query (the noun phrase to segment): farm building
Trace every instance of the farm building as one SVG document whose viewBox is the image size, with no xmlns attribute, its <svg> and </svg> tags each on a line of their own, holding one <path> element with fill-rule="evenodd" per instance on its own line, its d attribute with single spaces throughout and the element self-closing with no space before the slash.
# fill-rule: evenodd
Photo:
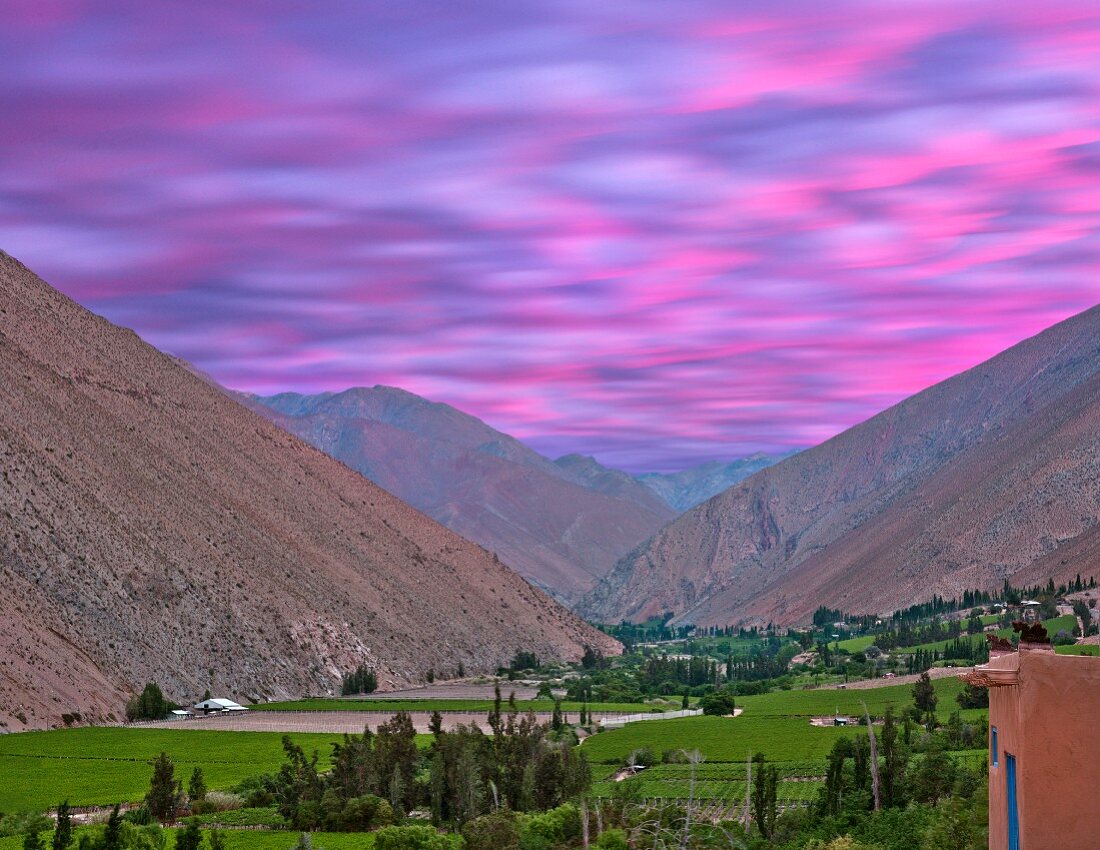
<svg viewBox="0 0 1100 850">
<path fill-rule="evenodd" d="M 197 703 L 194 707 L 195 711 L 205 714 L 224 712 L 247 711 L 246 708 L 231 700 L 223 698 L 212 698 Z"/>
<path fill-rule="evenodd" d="M 1086 656 L 1055 655 L 1040 625 L 1038 634 L 1023 634 L 1018 652 L 1005 641 L 992 643 L 990 661 L 963 676 L 970 684 L 989 688 L 989 850 L 1019 850 L 1023 848 L 1094 848 L 1100 831 L 1100 808 L 1095 805 L 1096 788 L 1100 787 L 1100 730 L 1095 719 L 1100 716 L 1100 659 Z"/>
</svg>

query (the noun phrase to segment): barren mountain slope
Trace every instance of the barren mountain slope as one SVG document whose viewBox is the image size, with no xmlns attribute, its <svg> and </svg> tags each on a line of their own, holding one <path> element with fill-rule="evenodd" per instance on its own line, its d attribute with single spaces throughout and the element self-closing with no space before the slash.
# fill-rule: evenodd
<svg viewBox="0 0 1100 850">
<path fill-rule="evenodd" d="M 773 465 L 795 452 L 779 455 L 770 455 L 758 453 L 729 462 L 713 461 L 675 473 L 648 473 L 640 475 L 637 480 L 649 488 L 665 502 L 680 512 L 687 511 L 759 471 Z"/>
<path fill-rule="evenodd" d="M 1020 570 L 1021 579 L 1054 549 L 1091 528 L 1099 513 L 1093 445 L 1100 427 L 1096 393 L 1100 361 L 1100 308 L 1094 308 L 1031 338 L 983 364 L 928 389 L 832 439 L 761 472 L 685 514 L 623 560 L 581 605 L 582 612 L 607 621 L 673 611 L 683 621 L 724 624 L 750 618 L 788 623 L 805 621 L 819 603 L 859 611 L 887 610 L 968 586 L 991 585 Z M 1066 575 L 1096 570 L 1096 562 L 1064 566 Z"/>
<path fill-rule="evenodd" d="M 513 438 L 456 409 L 395 388 L 379 386 L 311 396 L 287 393 L 271 397 L 242 397 L 250 406 L 457 532 L 491 550 L 528 579 L 563 600 L 576 600 L 610 569 L 616 560 L 673 518 L 676 513 L 632 477 L 591 464 L 554 464 Z M 591 474 L 590 465 L 602 471 L 602 475 Z"/>
<path fill-rule="evenodd" d="M 362 661 L 376 666 L 384 686 L 421 681 L 429 668 L 447 674 L 462 661 L 469 672 L 492 669 L 523 647 L 543 656 L 578 657 L 587 642 L 613 653 L 618 646 L 534 589 L 490 554 L 431 520 L 344 466 L 247 410 L 128 331 L 93 315 L 50 288 L 13 259 L 0 252 L 0 580 L 5 589 L 0 629 L 0 721 L 12 729 L 56 723 L 66 711 L 100 719 L 119 712 L 125 695 L 149 680 L 158 680 L 171 698 L 193 698 L 206 688 L 240 698 L 330 692 L 343 671 Z"/>
</svg>

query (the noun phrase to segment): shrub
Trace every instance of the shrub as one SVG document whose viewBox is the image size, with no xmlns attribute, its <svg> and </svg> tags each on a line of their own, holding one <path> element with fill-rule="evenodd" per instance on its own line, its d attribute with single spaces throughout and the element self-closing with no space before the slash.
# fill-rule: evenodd
<svg viewBox="0 0 1100 850">
<path fill-rule="evenodd" d="M 387 826 L 375 833 L 375 850 L 463 850 L 464 842 L 461 836 L 443 834 L 428 826 L 420 825 Z"/>
<path fill-rule="evenodd" d="M 231 812 L 235 808 L 241 808 L 244 804 L 244 798 L 239 794 L 235 794 L 230 791 L 208 791 L 202 801 L 202 809 L 204 813 L 217 812 Z M 199 814 L 197 808 L 195 814 Z"/>
<path fill-rule="evenodd" d="M 609 829 L 600 835 L 595 843 L 595 847 L 599 850 L 628 850 L 628 846 L 626 834 L 622 829 Z"/>
<path fill-rule="evenodd" d="M 516 815 L 512 811 L 503 810 L 476 818 L 466 823 L 462 828 L 462 834 L 466 844 L 466 850 L 513 850 L 518 847 L 519 837 Z"/>
<path fill-rule="evenodd" d="M 725 692 L 716 691 L 706 695 L 700 701 L 699 705 L 702 709 L 705 715 L 718 716 L 726 716 L 732 714 L 735 708 L 735 701 L 733 696 Z"/>
<path fill-rule="evenodd" d="M 36 832 L 53 832 L 53 820 L 42 813 L 23 812 L 9 814 L 0 821 L 0 837 L 4 837 Z"/>
</svg>

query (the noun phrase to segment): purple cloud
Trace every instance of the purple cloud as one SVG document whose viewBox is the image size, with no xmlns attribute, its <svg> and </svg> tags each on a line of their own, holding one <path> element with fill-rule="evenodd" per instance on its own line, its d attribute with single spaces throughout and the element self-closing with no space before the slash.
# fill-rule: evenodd
<svg viewBox="0 0 1100 850">
<path fill-rule="evenodd" d="M 78 300 L 234 386 L 259 392 L 336 390 L 357 384 L 391 383 L 454 404 L 552 454 L 578 450 L 631 469 L 672 469 L 703 460 L 811 444 L 1094 303 L 1100 294 L 1100 82 L 1100 9 L 1090 2 L 877 3 L 483 3 L 330 4 L 323 15 L 299 4 L 89 4 L 75 0 L 15 0 L 1 33 L 0 244 Z"/>
</svg>

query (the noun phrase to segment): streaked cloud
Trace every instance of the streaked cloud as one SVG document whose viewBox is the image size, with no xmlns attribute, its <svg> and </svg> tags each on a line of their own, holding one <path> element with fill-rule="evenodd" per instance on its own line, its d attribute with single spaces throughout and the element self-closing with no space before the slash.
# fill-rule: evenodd
<svg viewBox="0 0 1100 850">
<path fill-rule="evenodd" d="M 239 389 L 318 391 L 385 382 L 455 404 L 551 454 L 577 450 L 632 469 L 660 469 L 815 442 L 1100 300 L 1100 7 L 1092 2 L 589 3 L 527 2 L 362 4 L 151 3 L 14 0 L 0 36 L 0 244 L 81 302 Z"/>
</svg>

